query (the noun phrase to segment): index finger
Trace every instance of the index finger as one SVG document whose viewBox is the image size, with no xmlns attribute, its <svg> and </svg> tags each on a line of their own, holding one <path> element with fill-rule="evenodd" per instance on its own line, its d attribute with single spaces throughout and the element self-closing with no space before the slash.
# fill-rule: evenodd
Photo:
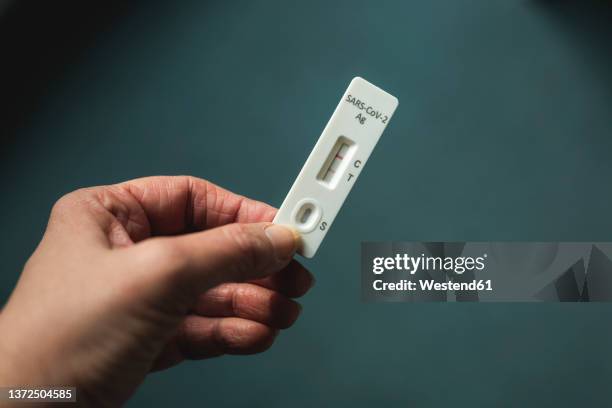
<svg viewBox="0 0 612 408">
<path fill-rule="evenodd" d="M 161 176 L 141 178 L 119 184 L 118 187 L 128 190 L 137 200 L 147 214 L 153 233 L 161 233 L 168 234 L 212 228 L 234 222 L 242 223 L 261 222 L 271 221 L 277 210 L 267 204 L 233 193 L 210 182 L 199 178 L 188 176 Z"/>
<path fill-rule="evenodd" d="M 133 240 L 138 241 L 153 235 L 171 235 L 202 230 L 236 222 L 241 223 L 263 222 L 272 221 L 277 210 L 267 204 L 231 192 L 203 179 L 189 176 L 157 176 L 135 179 L 111 186 L 97 187 L 102 203 L 124 226 Z M 144 222 L 129 222 L 135 219 L 144 220 Z"/>
</svg>

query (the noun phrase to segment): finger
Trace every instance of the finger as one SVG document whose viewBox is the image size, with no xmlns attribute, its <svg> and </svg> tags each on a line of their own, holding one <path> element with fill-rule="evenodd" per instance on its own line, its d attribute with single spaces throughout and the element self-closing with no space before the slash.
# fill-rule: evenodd
<svg viewBox="0 0 612 408">
<path fill-rule="evenodd" d="M 183 358 L 188 359 L 202 359 L 227 354 L 252 354 L 266 351 L 272 344 L 278 331 L 263 324 L 245 319 L 231 317 L 225 318 L 209 318 L 197 316 L 188 316 L 183 323 L 177 337 L 177 346 Z"/>
<path fill-rule="evenodd" d="M 245 223 L 271 221 L 277 210 L 266 204 L 232 193 L 205 180 L 187 176 L 163 176 L 137 179 L 114 185 L 81 189 L 66 195 L 55 205 L 50 224 L 52 226 L 57 222 L 74 227 L 82 232 L 84 225 L 92 224 L 96 227 L 91 231 L 100 231 L 113 246 L 124 246 L 137 242 L 154 235 L 171 235 L 202 230 L 236 222 Z"/>
<path fill-rule="evenodd" d="M 289 327 L 295 322 L 301 311 L 301 306 L 297 303 L 274 291 L 252 284 L 245 283 L 241 284 L 230 283 L 220 285 L 207 291 L 199 297 L 193 310 L 195 314 L 207 317 L 238 317 L 258 322 L 274 328 L 285 329 Z"/>
<path fill-rule="evenodd" d="M 187 176 L 165 177 L 160 176 L 143 178 L 129 181 L 111 187 L 125 200 L 134 199 L 146 215 L 152 235 L 165 235 L 206 229 L 237 222 L 242 223 L 271 221 L 276 213 L 276 209 L 264 203 L 246 198 L 231 192 L 205 180 Z"/>
<path fill-rule="evenodd" d="M 252 224 L 232 224 L 202 232 L 171 237 L 157 238 L 144 241 L 134 248 L 137 259 L 145 260 L 142 268 L 151 269 L 158 272 L 153 277 L 159 287 L 171 290 L 176 289 L 192 295 L 194 300 L 204 291 L 224 282 L 243 282 L 268 276 L 284 268 L 290 261 L 297 248 L 299 237 L 292 229 L 268 223 L 254 223 Z M 177 295 L 175 291 L 169 295 Z"/>
<path fill-rule="evenodd" d="M 281 293 L 289 297 L 295 298 L 303 296 L 308 290 L 314 286 L 315 282 L 314 276 L 296 260 L 292 260 L 284 269 L 268 277 L 262 279 L 251 281 L 255 284 Z"/>
</svg>

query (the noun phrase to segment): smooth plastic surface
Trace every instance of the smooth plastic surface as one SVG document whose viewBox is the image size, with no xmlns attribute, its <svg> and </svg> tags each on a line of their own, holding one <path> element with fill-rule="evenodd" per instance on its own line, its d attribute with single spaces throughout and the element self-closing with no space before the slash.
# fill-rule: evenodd
<svg viewBox="0 0 612 408">
<path fill-rule="evenodd" d="M 302 244 L 299 253 L 309 259 L 315 255 L 321 243 L 392 116 L 398 104 L 397 98 L 359 77 L 355 77 L 351 82 L 281 206 L 274 220 L 278 224 L 290 225 L 302 234 Z"/>
</svg>

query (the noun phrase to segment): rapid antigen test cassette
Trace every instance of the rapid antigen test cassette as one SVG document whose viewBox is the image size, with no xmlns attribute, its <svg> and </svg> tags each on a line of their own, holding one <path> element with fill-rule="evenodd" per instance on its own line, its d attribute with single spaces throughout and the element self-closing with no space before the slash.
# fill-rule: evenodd
<svg viewBox="0 0 612 408">
<path fill-rule="evenodd" d="M 359 77 L 355 77 L 351 82 L 281 206 L 273 222 L 290 226 L 301 234 L 302 242 L 298 252 L 308 258 L 313 257 L 349 193 L 352 187 L 392 116 L 398 104 L 397 98 Z"/>
</svg>

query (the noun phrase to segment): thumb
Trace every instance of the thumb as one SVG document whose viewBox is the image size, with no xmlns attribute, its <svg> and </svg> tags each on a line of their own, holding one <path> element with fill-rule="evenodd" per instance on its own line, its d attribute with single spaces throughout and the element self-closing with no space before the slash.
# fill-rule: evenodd
<svg viewBox="0 0 612 408">
<path fill-rule="evenodd" d="M 141 251 L 155 251 L 156 266 L 161 266 L 162 276 L 166 278 L 164 283 L 185 288 L 196 295 L 223 282 L 239 282 L 261 278 L 279 271 L 289 263 L 298 247 L 300 238 L 298 233 L 288 227 L 267 223 L 257 223 L 241 224 L 235 223 L 200 232 L 173 237 L 156 238 L 150 241 L 149 245 L 144 240 Z M 162 258 L 160 263 L 158 256 Z"/>
</svg>

